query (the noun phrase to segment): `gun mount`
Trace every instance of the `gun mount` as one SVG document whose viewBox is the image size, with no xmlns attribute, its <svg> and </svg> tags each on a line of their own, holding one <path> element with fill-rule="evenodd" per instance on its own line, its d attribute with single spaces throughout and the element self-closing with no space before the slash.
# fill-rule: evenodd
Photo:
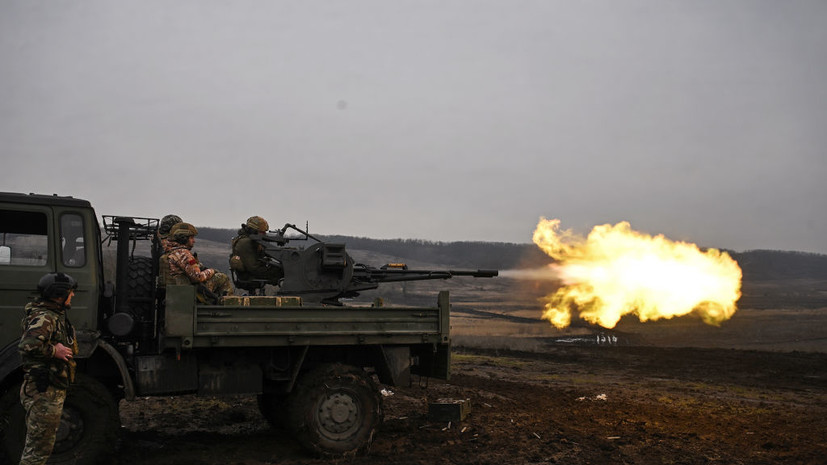
<svg viewBox="0 0 827 465">
<path fill-rule="evenodd" d="M 387 264 L 380 267 L 376 267 L 354 262 L 343 243 L 327 243 L 292 224 L 286 224 L 282 229 L 250 237 L 263 247 L 266 258 L 270 266 L 282 268 L 283 278 L 276 282 L 261 280 L 243 283 L 236 281 L 237 286 L 245 289 L 260 288 L 265 284 L 278 285 L 277 295 L 299 295 L 309 302 L 320 302 L 328 304 L 340 305 L 338 299 L 358 296 L 361 291 L 376 289 L 382 283 L 406 281 L 449 279 L 456 276 L 485 277 L 494 277 L 498 275 L 498 270 L 425 270 L 409 269 L 405 264 Z M 287 246 L 291 241 L 315 241 L 306 247 L 295 247 Z M 300 236 L 287 236 L 288 229 L 298 232 Z"/>
</svg>

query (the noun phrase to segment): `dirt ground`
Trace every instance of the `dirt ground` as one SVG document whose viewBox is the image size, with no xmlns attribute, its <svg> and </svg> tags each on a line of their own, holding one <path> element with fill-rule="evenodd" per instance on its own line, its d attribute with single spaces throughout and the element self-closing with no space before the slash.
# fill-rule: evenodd
<svg viewBox="0 0 827 465">
<path fill-rule="evenodd" d="M 742 351 L 738 350 L 642 347 L 551 346 L 542 352 L 512 352 L 472 349 L 456 351 L 451 382 L 429 382 L 427 387 L 392 388 L 384 400 L 385 422 L 367 454 L 346 459 L 324 460 L 307 455 L 284 432 L 270 428 L 258 413 L 254 397 L 206 399 L 191 397 L 147 399 L 122 405 L 123 439 L 117 463 L 121 465 L 168 464 L 305 464 L 338 463 L 365 464 L 723 464 L 823 464 L 827 453 L 827 355 L 818 353 Z M 430 421 L 427 403 L 441 399 L 467 399 L 472 411 L 464 421 L 453 423 Z"/>
<path fill-rule="evenodd" d="M 539 319 L 536 295 L 526 294 L 520 299 L 500 281 L 482 286 L 471 284 L 453 295 L 452 329 L 455 347 L 450 382 L 415 380 L 413 387 L 389 387 L 384 398 L 385 421 L 367 454 L 335 460 L 309 456 L 285 432 L 271 428 L 258 412 L 255 397 L 203 398 L 188 397 L 156 398 L 121 403 L 122 439 L 116 465 L 209 465 L 318 464 L 341 463 L 361 465 L 398 464 L 574 464 L 827 464 L 827 306 L 827 283 L 785 283 L 744 293 L 742 309 L 720 327 L 709 327 L 693 317 L 646 323 L 624 318 L 614 331 L 580 325 L 560 332 Z M 466 400 L 471 413 L 461 422 L 433 422 L 428 415 L 428 404 L 441 399 Z M 807 305 L 799 305 L 791 294 L 807 296 Z M 512 296 L 498 301 L 484 300 L 491 294 Z"/>
</svg>

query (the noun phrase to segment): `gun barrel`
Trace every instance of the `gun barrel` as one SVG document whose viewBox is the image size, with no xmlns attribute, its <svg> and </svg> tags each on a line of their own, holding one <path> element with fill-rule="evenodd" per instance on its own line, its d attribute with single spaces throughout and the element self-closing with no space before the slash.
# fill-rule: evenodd
<svg viewBox="0 0 827 465">
<path fill-rule="evenodd" d="M 455 276 L 465 276 L 481 278 L 490 278 L 498 275 L 498 270 L 426 270 L 394 269 L 365 267 L 357 271 L 355 274 L 373 282 L 388 282 L 409 281 L 443 279 L 449 279 Z"/>
<path fill-rule="evenodd" d="M 480 278 L 489 278 L 498 276 L 498 270 L 477 270 L 475 271 L 471 270 L 449 270 L 449 273 L 453 276 L 468 276 Z"/>
</svg>

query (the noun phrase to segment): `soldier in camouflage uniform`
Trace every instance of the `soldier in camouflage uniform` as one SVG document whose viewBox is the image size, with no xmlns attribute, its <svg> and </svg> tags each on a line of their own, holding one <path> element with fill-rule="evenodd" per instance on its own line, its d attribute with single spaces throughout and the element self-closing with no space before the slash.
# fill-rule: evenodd
<svg viewBox="0 0 827 465">
<path fill-rule="evenodd" d="M 74 379 L 76 365 L 73 357 L 78 351 L 74 330 L 66 315 L 77 285 L 74 279 L 63 273 L 49 273 L 41 278 L 38 284 L 39 299 L 26 305 L 25 309 L 26 315 L 22 322 L 23 334 L 18 348 L 23 364 L 24 380 L 20 393 L 21 402 L 26 412 L 27 435 L 20 465 L 45 465 L 53 449 L 68 387 Z"/>
<path fill-rule="evenodd" d="M 179 216 L 170 214 L 163 217 L 159 223 L 159 227 L 157 231 L 157 237 L 165 253 L 175 245 L 170 242 L 170 234 L 172 227 L 184 221 Z"/>
<path fill-rule="evenodd" d="M 170 214 L 165 216 L 161 219 L 157 233 L 157 239 L 162 249 L 162 254 L 159 258 L 159 274 L 156 285 L 160 288 L 164 288 L 166 284 L 168 273 L 169 275 L 168 253 L 175 245 L 170 238 L 170 232 L 173 226 L 183 221 L 179 216 Z"/>
<path fill-rule="evenodd" d="M 210 268 L 201 269 L 201 265 L 191 252 L 198 230 L 191 224 L 182 222 L 175 225 L 170 232 L 171 241 L 174 245 L 167 254 L 168 258 L 169 272 L 165 285 L 176 284 L 202 284 L 209 293 L 199 293 L 199 300 L 207 302 L 216 300 L 208 294 L 218 297 L 226 295 L 233 295 L 233 288 L 227 275 Z"/>
<path fill-rule="evenodd" d="M 241 226 L 236 237 L 232 241 L 232 253 L 230 257 L 230 267 L 236 274 L 239 281 L 264 280 L 276 286 L 284 276 L 282 268 L 266 260 L 263 246 L 250 237 L 266 233 L 269 228 L 267 221 L 259 216 L 254 216 L 247 219 L 246 223 Z"/>
</svg>

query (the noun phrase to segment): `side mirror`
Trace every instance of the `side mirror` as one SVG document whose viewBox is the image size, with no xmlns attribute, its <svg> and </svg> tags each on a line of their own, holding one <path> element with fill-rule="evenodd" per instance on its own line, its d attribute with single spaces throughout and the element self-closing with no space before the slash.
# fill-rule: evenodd
<svg viewBox="0 0 827 465">
<path fill-rule="evenodd" d="M 11 262 L 11 247 L 4 245 L 0 247 L 0 265 L 9 265 Z"/>
</svg>

